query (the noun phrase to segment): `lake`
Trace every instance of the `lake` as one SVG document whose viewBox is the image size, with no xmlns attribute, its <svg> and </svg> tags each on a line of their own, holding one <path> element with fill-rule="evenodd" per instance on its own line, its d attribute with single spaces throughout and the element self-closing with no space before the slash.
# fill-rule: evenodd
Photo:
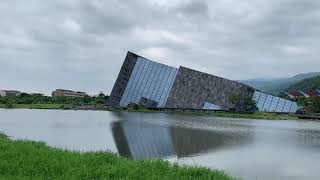
<svg viewBox="0 0 320 180">
<path fill-rule="evenodd" d="M 319 165 L 320 155 L 320 122 L 297 120 L 256 120 L 225 118 L 180 114 L 154 113 L 109 112 L 99 111 L 74 111 L 52 110 L 30 110 L 16 109 L 12 110 L 0 109 L 0 130 L 13 139 L 27 139 L 46 142 L 48 145 L 71 150 L 86 151 L 110 150 L 123 156 L 138 160 L 143 159 L 154 159 L 161 158 L 181 164 L 205 166 L 209 168 L 225 170 L 233 176 L 251 180 L 316 179 L 320 179 L 320 169 Z"/>
</svg>

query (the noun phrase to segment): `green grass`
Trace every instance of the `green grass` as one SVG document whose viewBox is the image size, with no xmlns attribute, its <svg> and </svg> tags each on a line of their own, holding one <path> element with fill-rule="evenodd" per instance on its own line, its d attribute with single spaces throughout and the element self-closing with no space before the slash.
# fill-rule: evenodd
<svg viewBox="0 0 320 180">
<path fill-rule="evenodd" d="M 13 107 L 11 108 L 24 109 L 71 109 L 72 107 L 72 105 L 60 104 L 13 104 Z M 4 104 L 0 104 L 0 108 L 6 108 L 8 107 Z"/>
<path fill-rule="evenodd" d="M 3 134 L 0 134 L 0 175 L 1 179 L 140 179 L 201 179 L 224 180 L 228 180 L 235 179 L 225 174 L 223 171 L 211 170 L 205 168 L 181 166 L 175 165 L 163 160 L 154 160 L 136 161 L 130 160 L 108 152 L 88 152 L 90 153 L 75 152 L 49 147 L 44 143 L 23 140 L 15 141 L 11 140 Z"/>
</svg>

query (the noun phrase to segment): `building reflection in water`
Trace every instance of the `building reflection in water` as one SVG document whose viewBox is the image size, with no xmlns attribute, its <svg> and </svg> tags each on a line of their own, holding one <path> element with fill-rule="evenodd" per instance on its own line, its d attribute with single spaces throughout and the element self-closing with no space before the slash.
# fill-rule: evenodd
<svg viewBox="0 0 320 180">
<path fill-rule="evenodd" d="M 162 158 L 174 156 L 177 156 L 178 158 L 211 152 L 226 148 L 231 148 L 235 146 L 238 146 L 249 143 L 253 141 L 253 135 L 249 132 L 235 131 L 237 132 L 229 131 L 219 131 L 204 129 L 195 129 L 188 127 L 174 126 L 151 123 L 144 121 L 137 121 L 124 120 L 120 121 L 114 122 L 111 125 L 113 135 L 119 154 L 126 157 L 134 159 L 147 159 Z"/>
<path fill-rule="evenodd" d="M 150 159 L 160 157 L 164 157 L 171 156 L 175 155 L 175 152 L 171 138 L 169 130 L 167 127 L 157 126 L 153 126 L 152 124 L 142 123 L 144 124 L 134 122 L 126 121 L 116 122 L 112 123 L 112 131 L 113 135 L 118 151 L 120 155 L 134 159 Z"/>
</svg>

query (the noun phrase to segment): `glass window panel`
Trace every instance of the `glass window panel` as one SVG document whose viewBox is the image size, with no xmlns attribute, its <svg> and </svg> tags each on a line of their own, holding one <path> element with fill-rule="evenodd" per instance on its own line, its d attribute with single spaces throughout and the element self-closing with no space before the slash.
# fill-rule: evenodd
<svg viewBox="0 0 320 180">
<path fill-rule="evenodd" d="M 282 112 L 286 112 L 287 100 L 284 100 L 284 104 L 282 110 Z"/>
<path fill-rule="evenodd" d="M 174 68 L 173 68 L 172 72 L 173 70 L 173 72 L 171 76 L 170 77 L 170 84 L 167 91 L 165 98 L 164 105 L 166 102 L 168 97 L 171 90 L 176 76 L 178 71 L 178 69 Z"/>
<path fill-rule="evenodd" d="M 143 91 L 143 97 L 147 98 L 148 93 L 149 93 L 152 80 L 152 76 L 154 75 L 152 75 L 155 69 L 157 64 L 154 62 L 150 61 L 151 68 L 150 66 L 149 69 L 147 76 L 148 77 L 146 81 L 146 85 Z"/>
<path fill-rule="evenodd" d="M 165 86 L 165 84 L 168 79 L 167 73 L 168 71 L 168 67 L 166 66 L 164 66 L 164 70 L 162 75 L 162 79 L 159 87 L 159 90 L 157 94 L 157 101 L 160 102 Z"/>
<path fill-rule="evenodd" d="M 267 95 L 263 93 L 261 93 L 259 100 L 257 104 L 259 111 L 263 111 L 263 106 L 266 99 Z"/>
<path fill-rule="evenodd" d="M 157 62 L 156 67 L 152 73 L 153 74 L 152 77 L 150 87 L 149 86 L 149 91 L 147 95 L 148 99 L 153 99 L 152 96 L 153 91 L 154 93 L 154 89 L 156 84 L 157 74 L 159 70 L 159 65 Z"/>
<path fill-rule="evenodd" d="M 285 100 L 281 98 L 280 98 L 277 108 L 276 112 L 283 112 L 284 104 L 285 104 Z"/>
<path fill-rule="evenodd" d="M 131 85 L 133 82 L 133 78 L 135 75 L 137 71 L 137 70 L 136 66 L 135 66 L 133 71 L 130 77 L 128 82 L 124 93 L 120 102 L 121 107 L 122 106 L 126 106 L 126 103 L 125 105 L 128 96 L 129 90 L 130 92 Z"/>
<path fill-rule="evenodd" d="M 219 110 L 222 108 L 219 106 L 211 103 L 205 102 L 204 107 L 203 105 L 203 109 L 212 110 Z"/>
<path fill-rule="evenodd" d="M 170 77 L 171 69 L 168 65 L 166 68 L 165 78 L 164 76 L 164 81 L 162 83 L 162 91 L 160 96 L 160 100 L 163 104 L 165 94 L 166 92 L 166 86 L 168 82 Z"/>
<path fill-rule="evenodd" d="M 141 97 L 139 97 L 139 93 L 138 92 L 140 91 L 142 82 L 144 77 L 145 71 L 145 66 L 146 60 L 145 60 L 141 58 L 140 57 L 141 62 L 142 62 L 140 66 L 141 66 L 140 70 L 140 74 L 138 76 L 134 91 L 133 92 L 133 99 L 132 101 L 137 104 L 139 103 Z"/>
<path fill-rule="evenodd" d="M 270 112 L 275 112 L 276 110 L 277 105 L 279 100 L 279 97 L 274 97 L 272 101 L 271 105 L 269 109 Z"/>
<path fill-rule="evenodd" d="M 168 71 L 171 70 L 167 67 L 169 66 L 164 66 L 164 68 L 163 66 L 164 70 L 162 74 L 163 77 L 160 84 L 158 94 L 157 92 L 157 97 L 156 101 L 158 102 L 158 107 L 162 107 L 160 106 L 163 101 L 162 95 L 165 88 L 165 84 L 167 80 L 168 82 Z"/>
<path fill-rule="evenodd" d="M 143 69 L 142 79 L 140 81 L 139 88 L 137 92 L 137 98 L 139 98 L 135 100 L 138 102 L 140 102 L 140 100 L 143 95 L 143 91 L 146 84 L 147 74 L 149 70 L 150 65 L 150 61 L 146 60 L 143 61 L 145 61 L 145 65 Z"/>
<path fill-rule="evenodd" d="M 154 66 L 152 73 L 151 71 L 150 80 L 150 87 L 149 85 L 146 97 L 147 99 L 151 99 L 151 97 L 155 84 L 156 74 L 158 70 L 159 64 L 160 63 L 156 63 Z"/>
<path fill-rule="evenodd" d="M 297 103 L 295 102 L 284 99 L 271 95 L 266 94 L 261 92 L 255 91 L 253 97 L 254 101 L 255 100 L 259 111 L 278 112 L 296 112 L 297 108 L 298 110 Z"/>
<path fill-rule="evenodd" d="M 292 101 L 290 101 L 286 100 L 286 101 L 283 112 L 289 112 L 290 110 L 291 104 L 292 106 Z"/>
<path fill-rule="evenodd" d="M 143 85 L 145 77 L 145 73 L 146 74 L 149 63 L 149 61 L 142 59 L 141 59 L 143 63 L 143 68 L 141 69 L 141 73 L 139 78 L 137 84 L 134 94 L 135 94 L 135 98 L 134 102 L 138 104 L 140 101 L 142 95 L 143 89 Z"/>
<path fill-rule="evenodd" d="M 291 111 L 294 106 L 296 102 L 293 102 L 293 100 L 290 106 L 289 112 L 291 112 Z"/>
<path fill-rule="evenodd" d="M 280 102 L 281 98 L 279 97 L 278 97 L 276 102 L 276 106 L 274 110 L 274 112 L 279 112 L 278 109 Z"/>
<path fill-rule="evenodd" d="M 257 103 L 261 94 L 260 92 L 256 91 L 255 90 L 253 98 Z"/>
<path fill-rule="evenodd" d="M 263 105 L 263 109 L 262 107 L 263 111 L 268 111 L 269 109 L 269 107 L 271 103 L 273 97 L 271 95 L 267 95 L 267 96 Z"/>
<path fill-rule="evenodd" d="M 257 105 L 260 111 L 261 110 L 262 110 L 263 103 L 265 99 L 265 97 L 263 93 L 261 93 L 260 96 L 259 101 L 258 99 Z"/>
<path fill-rule="evenodd" d="M 291 107 L 290 112 L 294 113 L 298 110 L 298 106 L 296 102 L 294 102 Z"/>
<path fill-rule="evenodd" d="M 154 89 L 152 93 L 151 98 L 152 100 L 158 102 L 157 99 L 157 93 L 158 93 L 161 82 L 162 78 L 163 80 L 163 74 L 161 77 L 161 75 L 164 71 L 164 65 L 160 64 L 160 67 L 159 65 L 158 70 L 156 74 Z"/>
<path fill-rule="evenodd" d="M 164 84 L 163 92 L 162 93 L 160 102 L 159 106 L 162 107 L 164 107 L 165 104 L 164 103 L 167 92 L 169 88 L 170 83 L 172 78 L 171 77 L 173 74 L 173 68 L 169 67 L 168 67 L 166 75 L 166 79 L 167 79 Z"/>
<path fill-rule="evenodd" d="M 283 112 L 289 112 L 290 108 L 290 104 L 291 106 L 290 101 L 287 101 L 286 99 L 286 101 L 283 108 Z"/>
<path fill-rule="evenodd" d="M 151 83 L 150 79 L 151 73 L 153 70 L 155 63 L 151 61 L 149 61 L 149 65 L 146 73 L 146 79 L 143 81 L 145 81 L 144 85 L 145 84 L 143 88 L 142 97 L 146 97 L 148 90 L 148 89 L 150 85 L 150 81 Z"/>
<path fill-rule="evenodd" d="M 127 101 L 129 94 L 133 81 L 133 80 L 137 73 L 138 69 L 137 65 L 138 61 L 137 61 L 135 66 L 130 77 L 129 76 L 129 80 L 124 93 L 120 102 L 120 105 L 123 106 L 127 106 Z"/>
<path fill-rule="evenodd" d="M 273 104 L 273 102 L 276 97 L 271 95 L 269 95 L 270 97 L 270 101 L 268 105 L 269 106 L 266 106 L 268 112 L 271 112 L 271 107 Z"/>
<path fill-rule="evenodd" d="M 132 83 L 128 93 L 128 96 L 126 101 L 126 105 L 128 105 L 130 103 L 134 102 L 134 90 L 136 86 L 140 73 L 141 75 L 142 61 L 139 59 L 138 58 L 135 69 L 137 66 L 137 71 L 134 77 L 133 78 L 133 83 Z"/>
<path fill-rule="evenodd" d="M 170 85 L 172 80 L 172 77 L 174 73 L 174 69 L 170 67 L 168 71 L 168 74 L 167 81 L 164 86 L 164 88 L 161 99 L 162 99 L 161 102 L 161 104 L 160 104 L 162 107 L 165 106 L 165 102 L 167 94 L 169 90 Z"/>
</svg>

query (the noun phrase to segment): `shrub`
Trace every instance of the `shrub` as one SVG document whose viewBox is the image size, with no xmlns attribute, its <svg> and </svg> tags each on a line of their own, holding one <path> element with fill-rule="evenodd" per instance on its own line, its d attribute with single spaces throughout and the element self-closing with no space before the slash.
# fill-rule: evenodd
<svg viewBox="0 0 320 180">
<path fill-rule="evenodd" d="M 252 113 L 258 110 L 258 108 L 255 101 L 249 96 L 242 96 L 238 94 L 231 94 L 229 98 L 234 107 L 232 109 L 236 111 L 236 112 L 247 113 Z"/>
</svg>

